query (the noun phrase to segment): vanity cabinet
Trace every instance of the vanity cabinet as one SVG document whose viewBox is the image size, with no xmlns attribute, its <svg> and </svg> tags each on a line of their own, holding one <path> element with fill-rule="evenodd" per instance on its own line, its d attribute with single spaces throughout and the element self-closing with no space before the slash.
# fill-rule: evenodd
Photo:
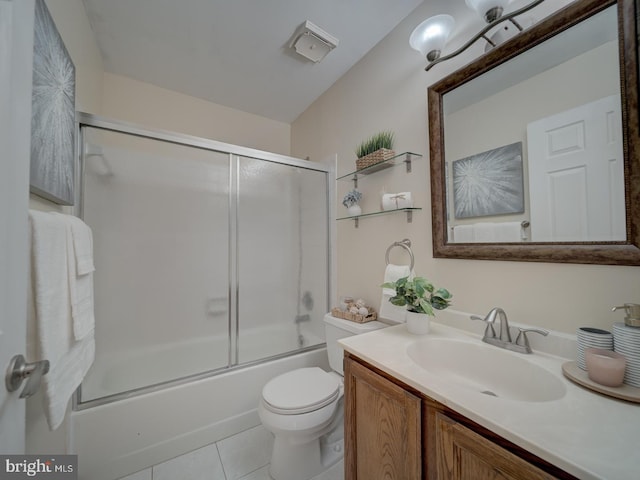
<svg viewBox="0 0 640 480">
<path fill-rule="evenodd" d="M 415 479 L 438 480 L 471 480 L 510 479 L 527 480 L 576 479 L 574 477 L 481 426 L 350 354 L 345 352 L 344 366 L 345 402 L 345 480 L 411 480 Z"/>
<path fill-rule="evenodd" d="M 417 396 L 351 359 L 345 358 L 344 372 L 345 386 L 345 480 L 372 480 L 377 479 L 420 480 L 422 459 L 421 444 L 421 399 Z"/>
<path fill-rule="evenodd" d="M 440 412 L 435 412 L 433 426 L 435 433 L 435 456 L 436 474 L 434 478 L 443 479 L 468 479 L 481 480 L 485 479 L 524 480 L 548 480 L 558 478 L 543 471 L 517 456 Z"/>
</svg>

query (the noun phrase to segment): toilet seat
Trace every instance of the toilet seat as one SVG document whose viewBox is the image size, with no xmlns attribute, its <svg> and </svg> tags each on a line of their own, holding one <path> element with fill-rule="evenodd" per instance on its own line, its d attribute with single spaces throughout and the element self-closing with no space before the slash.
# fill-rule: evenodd
<svg viewBox="0 0 640 480">
<path fill-rule="evenodd" d="M 338 399 L 340 395 L 340 381 L 334 376 L 317 367 L 310 367 L 297 369 L 280 375 L 269 381 L 263 388 L 262 395 L 264 406 L 273 413 L 284 415 L 295 415 L 307 413 L 320 409 L 330 404 Z"/>
</svg>

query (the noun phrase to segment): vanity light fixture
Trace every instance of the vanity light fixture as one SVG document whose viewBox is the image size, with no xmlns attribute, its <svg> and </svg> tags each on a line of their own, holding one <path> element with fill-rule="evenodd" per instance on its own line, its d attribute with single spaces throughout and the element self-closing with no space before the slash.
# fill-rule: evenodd
<svg viewBox="0 0 640 480">
<path fill-rule="evenodd" d="M 487 24 L 483 29 L 456 51 L 441 57 L 441 52 L 453 28 L 454 20 L 450 15 L 442 14 L 431 17 L 420 24 L 415 28 L 410 37 L 410 46 L 424 55 L 429 63 L 424 70 L 428 71 L 435 65 L 458 55 L 467 49 L 479 39 L 482 38 L 488 43 L 487 48 L 493 48 L 501 41 L 503 36 L 499 31 L 490 37 L 487 33 L 502 22 L 510 22 L 520 31 L 524 30 L 522 26 L 515 18 L 540 4 L 545 0 L 535 0 L 526 6 L 507 14 L 503 15 L 504 9 L 511 0 L 465 0 L 466 4 L 484 18 Z"/>
<path fill-rule="evenodd" d="M 338 45 L 338 39 L 329 34 L 311 22 L 307 20 L 297 29 L 293 36 L 290 46 L 300 55 L 316 63 L 320 62 L 328 53 Z"/>
<path fill-rule="evenodd" d="M 423 22 L 415 28 L 410 37 L 410 44 L 412 48 L 420 52 L 431 62 L 435 61 L 439 56 L 453 28 L 455 22 L 453 16 L 442 14 L 431 17 Z"/>
</svg>

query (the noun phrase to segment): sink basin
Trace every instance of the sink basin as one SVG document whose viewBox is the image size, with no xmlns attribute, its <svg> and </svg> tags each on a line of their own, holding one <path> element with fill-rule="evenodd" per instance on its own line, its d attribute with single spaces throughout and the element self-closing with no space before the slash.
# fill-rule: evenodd
<svg viewBox="0 0 640 480">
<path fill-rule="evenodd" d="M 563 397 L 566 391 L 565 386 L 559 378 L 547 370 L 527 359 L 524 355 L 503 350 L 497 347 L 481 343 L 434 337 L 425 337 L 410 344 L 407 348 L 408 355 L 417 366 L 447 381 L 475 391 L 500 398 L 528 402 L 544 402 L 556 400 Z"/>
</svg>

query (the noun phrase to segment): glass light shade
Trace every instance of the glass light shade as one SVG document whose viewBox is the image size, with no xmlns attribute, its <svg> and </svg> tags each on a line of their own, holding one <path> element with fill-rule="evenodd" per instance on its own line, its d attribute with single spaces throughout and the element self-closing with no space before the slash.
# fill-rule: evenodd
<svg viewBox="0 0 640 480">
<path fill-rule="evenodd" d="M 425 57 L 430 53 L 436 51 L 439 56 L 439 52 L 443 49 L 455 23 L 453 17 L 445 14 L 441 14 L 430 18 L 424 21 L 415 28 L 410 37 L 410 46 L 421 53 Z"/>
<path fill-rule="evenodd" d="M 493 9 L 498 8 L 502 11 L 510 2 L 510 0 L 465 0 L 467 6 L 474 10 L 482 17 L 486 19 L 486 14 Z"/>
</svg>

